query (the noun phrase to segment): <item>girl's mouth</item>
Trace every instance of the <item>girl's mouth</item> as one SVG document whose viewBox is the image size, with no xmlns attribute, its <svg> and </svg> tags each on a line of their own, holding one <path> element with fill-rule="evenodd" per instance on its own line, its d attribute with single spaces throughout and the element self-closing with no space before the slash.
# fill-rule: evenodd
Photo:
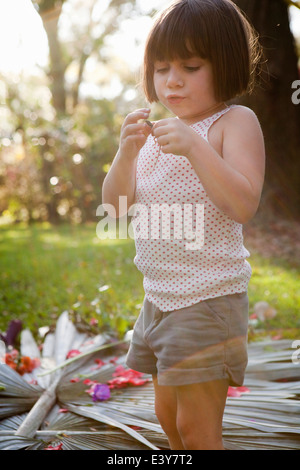
<svg viewBox="0 0 300 470">
<path fill-rule="evenodd" d="M 180 104 L 184 99 L 184 97 L 177 95 L 168 95 L 167 97 L 167 101 L 171 104 Z"/>
</svg>

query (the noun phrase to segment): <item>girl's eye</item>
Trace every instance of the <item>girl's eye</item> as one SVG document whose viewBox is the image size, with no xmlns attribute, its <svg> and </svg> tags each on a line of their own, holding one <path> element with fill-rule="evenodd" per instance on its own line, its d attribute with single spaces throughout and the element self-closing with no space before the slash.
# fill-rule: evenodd
<svg viewBox="0 0 300 470">
<path fill-rule="evenodd" d="M 167 72 L 168 68 L 166 67 L 160 67 L 155 69 L 156 73 L 163 73 Z"/>
<path fill-rule="evenodd" d="M 194 72 L 199 70 L 200 68 L 200 66 L 193 67 L 191 66 L 185 66 L 185 69 L 189 72 Z"/>
</svg>

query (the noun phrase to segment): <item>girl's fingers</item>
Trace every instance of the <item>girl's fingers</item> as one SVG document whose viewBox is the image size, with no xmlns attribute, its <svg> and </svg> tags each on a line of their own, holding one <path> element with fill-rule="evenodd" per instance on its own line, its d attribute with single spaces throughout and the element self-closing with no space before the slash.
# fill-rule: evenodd
<svg viewBox="0 0 300 470">
<path fill-rule="evenodd" d="M 148 118 L 150 113 L 150 109 L 148 108 L 143 108 L 138 110 L 137 110 L 127 115 L 124 121 L 124 124 L 122 125 L 127 125 L 129 124 L 136 123 L 141 119 L 146 119 Z"/>
<path fill-rule="evenodd" d="M 164 135 L 164 136 L 157 138 L 157 141 L 160 146 L 163 147 L 170 144 L 170 137 L 167 136 L 169 135 Z"/>
<path fill-rule="evenodd" d="M 163 128 L 155 129 L 152 133 L 160 145 L 161 145 L 167 141 L 169 141 L 171 140 L 174 133 L 172 132 L 173 131 L 165 126 Z"/>
<path fill-rule="evenodd" d="M 170 126 L 170 123 L 166 120 L 161 120 L 163 121 L 156 122 L 153 127 L 152 130 L 153 135 L 157 138 L 161 136 L 169 134 L 172 130 L 172 126 Z"/>
<path fill-rule="evenodd" d="M 125 126 L 122 133 L 122 137 L 126 137 L 130 135 L 141 134 L 146 135 L 148 136 L 151 132 L 151 128 L 145 123 L 137 123 L 135 124 L 129 124 Z"/>
<path fill-rule="evenodd" d="M 154 136 L 154 137 L 158 139 L 158 138 L 168 134 L 168 130 L 165 126 L 164 128 L 160 127 L 161 128 L 156 128 L 152 130 L 152 132 Z"/>
<path fill-rule="evenodd" d="M 168 119 L 163 119 L 155 122 L 153 126 L 153 128 L 157 129 L 160 128 L 170 125 L 175 121 L 176 123 L 177 119 L 178 118 L 166 118 Z"/>
</svg>

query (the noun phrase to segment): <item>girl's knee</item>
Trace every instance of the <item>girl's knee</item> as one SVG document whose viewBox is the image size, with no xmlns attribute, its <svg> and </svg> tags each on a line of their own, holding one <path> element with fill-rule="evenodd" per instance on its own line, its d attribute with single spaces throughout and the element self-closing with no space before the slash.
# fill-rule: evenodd
<svg viewBox="0 0 300 470">
<path fill-rule="evenodd" d="M 178 433 L 185 449 L 188 450 L 223 450 L 222 432 L 214 426 L 214 423 L 204 422 L 200 423 L 199 421 L 187 419 L 186 417 L 178 415 L 177 418 L 177 427 Z"/>
<path fill-rule="evenodd" d="M 197 450 L 206 449 L 219 450 L 223 449 L 222 434 L 222 420 L 226 395 L 226 383 L 220 382 L 210 382 L 212 383 L 197 384 L 181 387 L 178 391 L 177 423 L 176 421 L 178 432 L 185 447 L 190 450 L 199 449 Z"/>
<path fill-rule="evenodd" d="M 161 426 L 163 430 L 167 436 L 171 449 L 182 450 L 183 448 L 177 429 L 176 424 L 177 404 L 177 400 L 175 391 L 175 387 L 159 386 L 156 378 L 153 378 L 153 380 L 155 391 L 155 409 L 156 415 Z"/>
<path fill-rule="evenodd" d="M 160 401 L 156 400 L 155 405 L 155 412 L 159 422 L 162 428 L 167 435 L 172 432 L 176 429 L 176 408 L 171 404 L 161 403 Z"/>
</svg>

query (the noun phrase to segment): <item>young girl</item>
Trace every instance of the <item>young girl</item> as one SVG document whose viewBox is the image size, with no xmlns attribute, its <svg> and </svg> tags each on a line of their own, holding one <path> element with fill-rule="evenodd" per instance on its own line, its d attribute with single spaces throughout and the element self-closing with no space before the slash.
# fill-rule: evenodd
<svg viewBox="0 0 300 470">
<path fill-rule="evenodd" d="M 119 196 L 127 196 L 127 209 L 135 203 L 148 209 L 146 216 L 138 217 L 139 232 L 136 225 L 136 252 L 135 263 L 144 276 L 145 299 L 135 327 L 127 359 L 128 367 L 153 375 L 156 413 L 173 449 L 222 449 L 222 419 L 229 385 L 242 386 L 247 360 L 248 297 L 247 288 L 252 271 L 246 259 L 250 255 L 243 245 L 242 226 L 255 215 L 263 187 L 265 151 L 261 129 L 254 113 L 246 107 L 225 104 L 231 99 L 250 90 L 259 58 L 259 49 L 256 37 L 243 15 L 230 0 L 178 0 L 161 14 L 152 28 L 146 45 L 144 65 L 144 85 L 146 96 L 150 103 L 159 101 L 176 116 L 148 124 L 150 109 L 140 109 L 127 116 L 122 127 L 119 150 L 103 185 L 103 202 L 113 204 L 117 210 Z M 158 235 L 144 230 L 153 220 L 153 207 L 165 214 L 166 208 L 182 207 L 182 218 L 170 221 L 171 236 Z M 190 245 L 191 229 L 181 237 L 174 235 L 182 225 L 202 231 L 203 244 Z"/>
</svg>

